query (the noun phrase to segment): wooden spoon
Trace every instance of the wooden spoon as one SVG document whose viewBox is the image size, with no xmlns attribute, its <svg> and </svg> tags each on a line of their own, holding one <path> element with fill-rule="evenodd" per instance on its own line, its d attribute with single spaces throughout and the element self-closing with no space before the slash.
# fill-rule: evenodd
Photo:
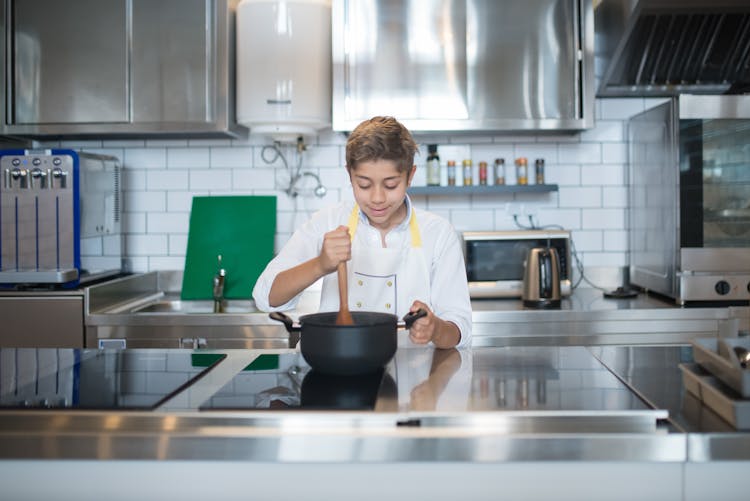
<svg viewBox="0 0 750 501">
<path fill-rule="evenodd" d="M 340 307 L 336 319 L 336 325 L 353 325 L 354 323 L 353 319 L 348 307 L 348 291 L 347 268 L 346 262 L 342 261 L 338 266 L 337 271 L 338 276 L 339 296 Z"/>
</svg>

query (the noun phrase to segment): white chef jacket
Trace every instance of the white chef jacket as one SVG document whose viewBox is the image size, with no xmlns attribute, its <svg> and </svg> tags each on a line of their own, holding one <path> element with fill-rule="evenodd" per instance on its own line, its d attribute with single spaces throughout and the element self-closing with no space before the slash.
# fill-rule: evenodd
<svg viewBox="0 0 750 501">
<path fill-rule="evenodd" d="M 437 316 L 458 326 L 461 336 L 459 347 L 470 346 L 471 330 L 471 308 L 464 259 L 458 235 L 447 220 L 437 215 L 414 208 L 408 196 L 406 196 L 407 214 L 403 222 L 388 232 L 386 239 L 387 247 L 394 248 L 411 246 L 409 226 L 412 210 L 415 211 L 431 281 L 430 287 L 431 297 L 426 302 Z M 348 223 L 355 201 L 349 200 L 317 212 L 295 232 L 279 253 L 267 266 L 255 284 L 253 295 L 257 308 L 263 311 L 285 311 L 295 308 L 301 294 L 279 307 L 271 307 L 269 303 L 269 293 L 274 280 L 279 273 L 314 258 L 320 254 L 325 233 Z M 360 222 L 352 243 L 354 253 L 359 245 L 378 247 L 382 246 L 380 231 L 370 225 L 366 215 L 359 211 Z M 324 277 L 324 281 L 336 281 L 338 275 L 334 272 Z"/>
</svg>

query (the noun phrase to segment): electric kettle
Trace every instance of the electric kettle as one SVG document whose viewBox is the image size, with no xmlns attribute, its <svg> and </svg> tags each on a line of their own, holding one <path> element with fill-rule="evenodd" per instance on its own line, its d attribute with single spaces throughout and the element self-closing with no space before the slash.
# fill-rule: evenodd
<svg viewBox="0 0 750 501">
<path fill-rule="evenodd" d="M 523 282 L 522 300 L 524 306 L 534 308 L 559 308 L 561 303 L 560 272 L 559 256 L 556 249 L 547 247 L 535 247 L 528 250 L 525 266 Z"/>
</svg>

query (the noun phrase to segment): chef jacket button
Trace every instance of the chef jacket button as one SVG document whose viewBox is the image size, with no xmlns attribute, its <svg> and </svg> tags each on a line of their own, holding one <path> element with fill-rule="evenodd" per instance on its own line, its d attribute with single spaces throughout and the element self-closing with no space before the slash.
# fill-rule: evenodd
<svg viewBox="0 0 750 501">
<path fill-rule="evenodd" d="M 357 302 L 356 305 L 359 309 L 360 308 L 362 307 L 362 303 L 361 302 Z"/>
<path fill-rule="evenodd" d="M 386 303 L 385 305 L 386 309 L 391 309 L 391 305 L 390 303 Z"/>
<path fill-rule="evenodd" d="M 387 283 L 387 286 L 390 287 L 393 285 L 392 281 L 389 280 Z"/>
<path fill-rule="evenodd" d="M 363 281 L 362 280 L 358 280 L 358 285 L 361 286 L 363 285 Z"/>
</svg>

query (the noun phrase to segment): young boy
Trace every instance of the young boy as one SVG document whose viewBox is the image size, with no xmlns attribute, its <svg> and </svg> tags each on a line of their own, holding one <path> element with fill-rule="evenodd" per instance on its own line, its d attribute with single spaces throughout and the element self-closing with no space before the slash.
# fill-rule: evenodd
<svg viewBox="0 0 750 501">
<path fill-rule="evenodd" d="M 375 117 L 361 123 L 351 132 L 346 145 L 346 167 L 350 177 L 355 201 L 344 201 L 333 207 L 321 210 L 296 231 L 281 251 L 268 265 L 257 281 L 253 291 L 256 306 L 263 311 L 294 309 L 302 291 L 323 277 L 320 311 L 335 311 L 339 310 L 337 265 L 346 260 L 348 272 L 349 307 L 351 311 L 377 311 L 402 316 L 423 307 L 429 313 L 415 322 L 409 331 L 409 339 L 416 344 L 432 343 L 439 348 L 469 346 L 471 334 L 471 309 L 464 260 L 458 236 L 448 221 L 436 215 L 415 208 L 406 193 L 416 170 L 413 161 L 417 147 L 409 131 L 393 117 Z"/>
</svg>

